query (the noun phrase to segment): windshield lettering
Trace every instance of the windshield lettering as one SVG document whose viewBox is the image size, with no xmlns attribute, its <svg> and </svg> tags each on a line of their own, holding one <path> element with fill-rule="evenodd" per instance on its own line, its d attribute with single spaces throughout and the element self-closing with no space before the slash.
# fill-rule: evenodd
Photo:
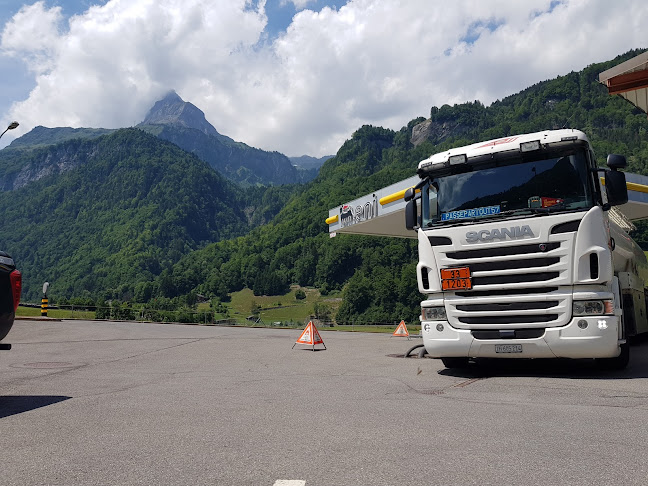
<svg viewBox="0 0 648 486">
<path fill-rule="evenodd" d="M 484 207 L 465 210 L 455 211 L 451 211 L 446 213 L 442 213 L 441 220 L 444 221 L 478 217 L 492 215 L 500 213 L 502 207 L 498 206 L 492 206 L 488 207 Z"/>
</svg>

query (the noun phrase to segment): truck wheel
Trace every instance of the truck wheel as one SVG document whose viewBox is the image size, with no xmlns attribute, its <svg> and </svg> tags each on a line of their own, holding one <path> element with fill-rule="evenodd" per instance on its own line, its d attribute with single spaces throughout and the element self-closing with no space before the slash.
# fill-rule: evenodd
<svg viewBox="0 0 648 486">
<path fill-rule="evenodd" d="M 469 358 L 465 357 L 444 357 L 446 358 L 441 358 L 442 362 L 446 368 L 452 369 L 453 368 L 464 368 L 468 367 L 469 363 Z"/>
<path fill-rule="evenodd" d="M 621 351 L 618 357 L 610 358 L 602 358 L 596 359 L 596 365 L 602 370 L 610 371 L 621 370 L 626 368 L 629 362 L 630 352 L 630 345 L 626 340 L 626 343 L 620 345 Z"/>
</svg>

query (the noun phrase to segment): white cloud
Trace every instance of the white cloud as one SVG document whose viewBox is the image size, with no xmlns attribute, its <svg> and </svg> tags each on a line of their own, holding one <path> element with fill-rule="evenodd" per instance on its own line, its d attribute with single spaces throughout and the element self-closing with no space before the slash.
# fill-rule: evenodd
<svg viewBox="0 0 648 486">
<path fill-rule="evenodd" d="M 435 0 L 353 0 L 339 9 L 308 10 L 308 0 L 292 0 L 299 12 L 285 33 L 270 42 L 263 33 L 268 21 L 264 1 L 232 0 L 215 2 L 208 0 L 114 0 L 71 18 L 65 26 L 58 7 L 48 8 L 41 2 L 24 8 L 4 27 L 1 46 L 4 53 L 25 60 L 37 83 L 27 99 L 15 102 L 5 120 L 18 119 L 24 132 L 36 125 L 120 127 L 139 123 L 157 98 L 171 88 L 204 111 L 208 120 L 223 134 L 265 150 L 278 150 L 289 155 L 335 153 L 346 138 L 364 123 L 398 129 L 416 116 L 428 116 L 431 105 L 453 104 L 478 99 L 487 104 L 543 80 L 610 59 L 632 48 L 647 47 L 648 4 L 643 0 L 565 0 L 559 3 L 548 0 L 529 0 L 524 2 L 469 0 L 450 2 Z"/>
<path fill-rule="evenodd" d="M 29 6 L 23 6 L 5 26 L 2 37 L 2 47 L 8 55 L 16 57 L 23 57 L 32 72 L 39 74 L 51 67 L 51 62 L 60 38 L 59 28 L 62 18 L 60 6 L 49 9 L 45 9 L 44 2 L 41 1 Z"/>
</svg>

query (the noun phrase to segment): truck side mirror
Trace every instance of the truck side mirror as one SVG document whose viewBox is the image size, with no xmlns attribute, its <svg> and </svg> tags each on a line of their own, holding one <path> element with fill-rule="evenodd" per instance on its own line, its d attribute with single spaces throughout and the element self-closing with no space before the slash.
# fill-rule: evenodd
<svg viewBox="0 0 648 486">
<path fill-rule="evenodd" d="M 414 230 L 418 226 L 418 222 L 417 205 L 416 200 L 409 200 L 406 205 L 405 210 L 406 228 L 409 230 Z"/>
<path fill-rule="evenodd" d="M 407 202 L 411 201 L 414 197 L 415 196 L 415 192 L 414 188 L 408 188 L 405 192 L 404 196 L 404 200 Z"/>
<path fill-rule="evenodd" d="M 612 206 L 622 205 L 628 202 L 628 193 L 626 183 L 625 174 L 613 168 L 612 170 L 605 170 L 605 187 L 609 205 Z"/>
<path fill-rule="evenodd" d="M 607 164 L 609 168 L 613 170 L 622 169 L 627 166 L 627 161 L 625 156 L 616 154 L 609 154 L 607 158 Z"/>
</svg>

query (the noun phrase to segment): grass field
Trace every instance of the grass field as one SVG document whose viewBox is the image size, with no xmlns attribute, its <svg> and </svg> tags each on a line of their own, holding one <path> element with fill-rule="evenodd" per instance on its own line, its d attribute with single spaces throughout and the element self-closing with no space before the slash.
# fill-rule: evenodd
<svg viewBox="0 0 648 486">
<path fill-rule="evenodd" d="M 252 306 L 255 304 L 261 308 L 259 315 L 261 320 L 277 322 L 282 321 L 302 321 L 310 319 L 314 314 L 314 305 L 318 303 L 329 307 L 334 315 L 342 299 L 337 295 L 321 296 L 317 289 L 302 288 L 306 295 L 305 299 L 300 300 L 295 297 L 295 287 L 289 293 L 282 296 L 255 296 L 249 288 L 232 294 L 231 302 L 224 304 L 229 310 L 230 316 L 236 319 L 244 319 L 252 314 Z"/>
<path fill-rule="evenodd" d="M 95 318 L 95 313 L 91 311 L 84 311 L 68 309 L 48 309 L 47 317 L 62 319 L 86 319 L 91 320 Z M 16 312 L 16 317 L 40 317 L 42 314 L 40 308 L 27 307 L 19 306 Z"/>
</svg>

